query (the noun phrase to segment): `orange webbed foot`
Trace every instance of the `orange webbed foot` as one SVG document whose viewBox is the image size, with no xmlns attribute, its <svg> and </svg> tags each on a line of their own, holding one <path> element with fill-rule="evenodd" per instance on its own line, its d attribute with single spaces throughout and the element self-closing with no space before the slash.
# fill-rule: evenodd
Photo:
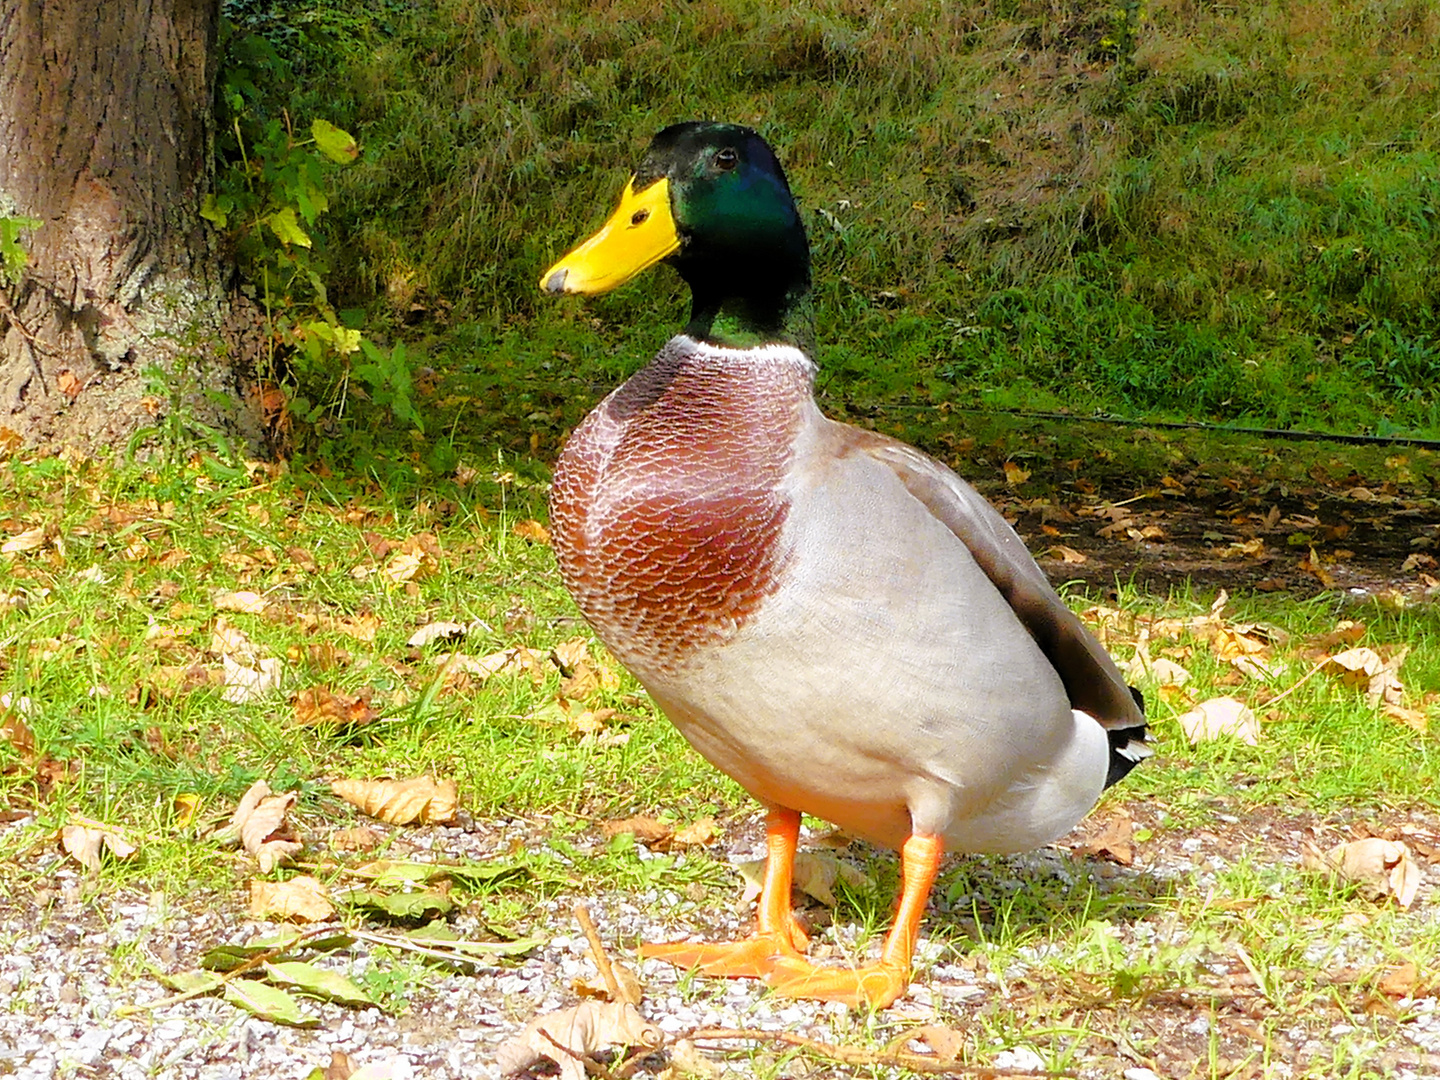
<svg viewBox="0 0 1440 1080">
<path fill-rule="evenodd" d="M 766 981 L 777 993 L 787 997 L 840 1002 L 855 1008 L 885 1009 L 904 994 L 909 986 L 909 971 L 898 965 L 884 961 L 859 969 L 848 969 L 818 967 L 801 958 L 785 958 L 776 961 Z"/>
<path fill-rule="evenodd" d="M 639 951 L 642 957 L 661 960 L 686 969 L 697 969 L 710 976 L 740 978 L 766 978 L 781 959 L 798 958 L 807 940 L 797 925 L 791 934 L 777 933 L 759 933 L 743 941 L 720 943 L 675 942 L 642 945 Z M 798 948 L 795 939 L 798 934 Z"/>
</svg>

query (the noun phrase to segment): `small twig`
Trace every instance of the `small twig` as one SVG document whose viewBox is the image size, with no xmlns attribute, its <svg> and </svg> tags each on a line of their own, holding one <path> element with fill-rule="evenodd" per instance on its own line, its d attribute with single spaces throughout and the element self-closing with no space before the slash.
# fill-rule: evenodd
<svg viewBox="0 0 1440 1080">
<path fill-rule="evenodd" d="M 573 913 L 588 941 L 592 955 L 612 1001 L 617 1002 L 626 1001 L 608 955 L 586 904 L 580 901 L 575 906 Z"/>
<path fill-rule="evenodd" d="M 1268 701 L 1264 702 L 1264 707 L 1270 707 L 1287 697 L 1321 670 L 1329 658 L 1316 662 L 1310 670 L 1287 689 Z"/>
<path fill-rule="evenodd" d="M 565 1045 L 554 1037 L 550 1032 L 541 1027 L 536 1029 L 556 1048 L 570 1057 L 580 1062 L 588 1074 L 600 1077 L 604 1080 L 623 1080 L 601 1063 Z"/>
<path fill-rule="evenodd" d="M 933 1057 L 898 1050 L 872 1051 L 829 1044 L 788 1031 L 714 1028 L 697 1028 L 676 1037 L 702 1041 L 740 1040 L 778 1042 L 806 1050 L 842 1064 L 862 1066 L 893 1066 L 917 1072 L 940 1075 L 961 1072 L 980 1077 L 1029 1076 L 1060 1077 L 1076 1077 L 1076 1073 L 1069 1071 L 1037 1071 L 1018 1069 L 1001 1069 L 952 1061 L 943 1061 Z"/>
</svg>

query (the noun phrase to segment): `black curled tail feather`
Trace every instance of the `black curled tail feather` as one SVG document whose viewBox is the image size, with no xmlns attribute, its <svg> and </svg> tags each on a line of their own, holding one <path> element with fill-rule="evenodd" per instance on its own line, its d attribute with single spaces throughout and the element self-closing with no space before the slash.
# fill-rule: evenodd
<svg viewBox="0 0 1440 1080">
<path fill-rule="evenodd" d="M 1109 765 L 1104 787 L 1108 788 L 1122 779 L 1143 759 L 1152 755 L 1153 751 L 1147 743 L 1147 726 L 1143 724 L 1127 728 L 1107 731 L 1109 743 Z M 1144 714 L 1144 698 L 1136 687 L 1129 687 L 1130 691 L 1140 709 Z"/>
</svg>

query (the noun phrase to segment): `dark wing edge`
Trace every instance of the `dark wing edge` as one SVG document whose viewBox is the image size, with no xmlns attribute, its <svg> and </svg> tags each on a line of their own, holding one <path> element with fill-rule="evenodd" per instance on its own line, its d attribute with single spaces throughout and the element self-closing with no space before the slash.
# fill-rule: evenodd
<svg viewBox="0 0 1440 1080">
<path fill-rule="evenodd" d="M 891 467 L 905 488 L 962 541 L 1056 669 L 1074 707 L 1092 716 L 1108 731 L 1111 742 L 1111 767 L 1106 786 L 1124 776 L 1134 764 L 1151 752 L 1145 744 L 1145 718 L 1142 695 L 1128 684 L 1110 655 L 1057 594 L 1016 532 L 996 509 L 970 485 L 944 465 L 903 443 L 852 427 L 854 448 Z"/>
</svg>

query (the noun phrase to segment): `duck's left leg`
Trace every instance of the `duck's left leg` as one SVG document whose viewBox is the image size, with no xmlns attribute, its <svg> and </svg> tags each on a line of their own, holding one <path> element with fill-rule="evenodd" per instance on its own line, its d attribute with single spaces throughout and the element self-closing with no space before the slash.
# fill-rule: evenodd
<svg viewBox="0 0 1440 1080">
<path fill-rule="evenodd" d="M 895 921 L 878 963 L 856 970 L 847 970 L 817 967 L 800 958 L 785 957 L 777 960 L 767 982 L 779 993 L 791 997 L 843 1002 L 855 1007 L 885 1008 L 902 995 L 908 987 L 911 963 L 923 915 L 943 854 L 943 841 L 938 836 L 912 835 L 905 843 L 901 851 L 902 891 Z"/>
</svg>

